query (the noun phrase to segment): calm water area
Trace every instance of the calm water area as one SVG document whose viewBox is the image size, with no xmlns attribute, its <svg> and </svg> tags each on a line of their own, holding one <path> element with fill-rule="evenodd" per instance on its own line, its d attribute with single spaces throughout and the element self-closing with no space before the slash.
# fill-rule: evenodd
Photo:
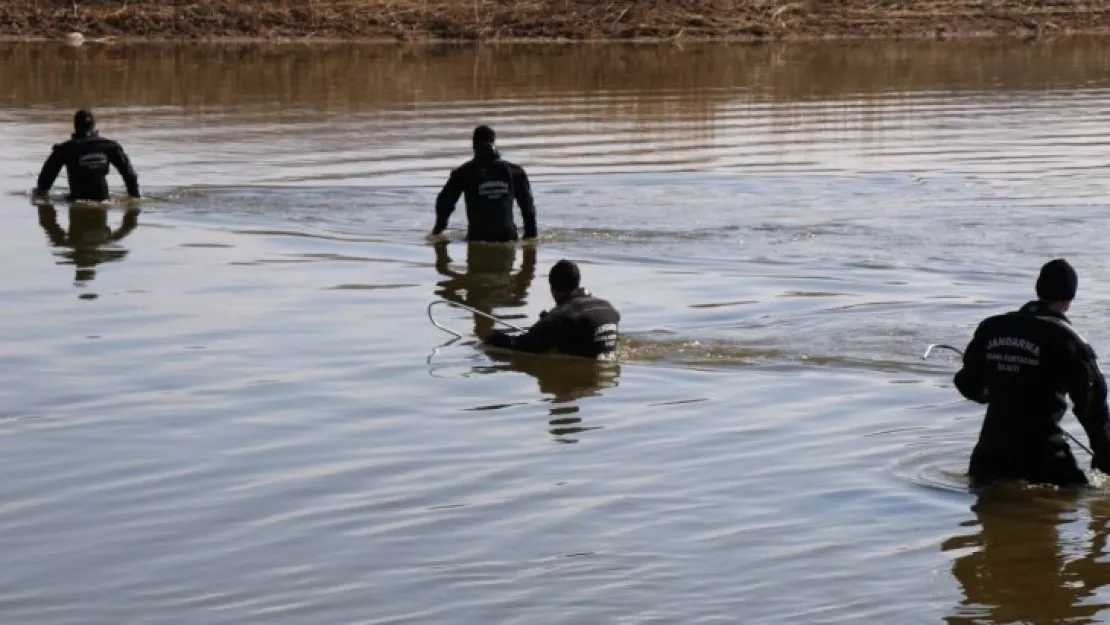
<svg viewBox="0 0 1110 625">
<path fill-rule="evenodd" d="M 951 388 L 957 362 L 949 352 L 921 359 L 928 343 L 965 344 L 980 318 L 1024 304 L 1043 261 L 1065 255 L 1080 271 L 1080 291 L 1070 316 L 1099 352 L 1110 350 L 1110 275 L 1105 235 L 1110 228 L 1110 41 L 795 45 L 312 46 L 3 44 L 0 48 L 0 251 L 3 255 L 0 369 L 0 613 L 4 622 L 38 624 L 301 623 L 328 624 L 1089 623 L 1110 621 L 1110 487 L 1073 493 L 1014 488 L 977 502 L 963 474 L 983 413 Z M 431 325 L 426 306 L 442 298 L 482 308 L 524 326 L 551 305 L 546 271 L 561 257 L 579 261 L 586 286 L 621 309 L 623 341 L 617 366 L 485 352 L 473 340 L 491 324 L 462 310 L 438 307 L 435 318 L 465 335 L 458 340 Z M 461 202 L 443 244 L 428 242 L 435 196 L 451 168 L 470 157 L 470 130 L 483 122 L 496 127 L 503 156 L 526 167 L 535 192 L 541 236 L 534 245 L 467 245 Z M 123 209 L 35 208 L 27 195 L 52 144 L 66 139 L 79 106 L 96 110 L 102 133 L 125 145 L 148 197 L 136 222 L 123 226 Z M 1064 426 L 1086 441 L 1070 412 Z"/>
</svg>

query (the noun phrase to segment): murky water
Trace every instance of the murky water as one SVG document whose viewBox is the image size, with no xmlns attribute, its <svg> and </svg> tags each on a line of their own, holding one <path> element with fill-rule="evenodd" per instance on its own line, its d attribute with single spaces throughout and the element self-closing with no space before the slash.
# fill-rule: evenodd
<svg viewBox="0 0 1110 625">
<path fill-rule="evenodd" d="M 499 47 L 0 47 L 0 183 L 3 229 L 0 461 L 0 611 L 7 621 L 40 623 L 776 623 L 1091 622 L 1107 616 L 1109 496 L 1006 491 L 976 506 L 962 479 L 981 413 L 951 389 L 952 357 L 920 358 L 928 342 L 964 343 L 981 317 L 1022 304 L 1043 261 L 1064 254 L 1078 266 L 1082 282 L 1072 318 L 1098 349 L 1110 345 L 1110 278 L 1102 234 L 1109 228 L 1106 121 L 1110 113 L 1110 43 L 1061 42 L 1035 45 Z M 592 367 L 562 359 L 486 355 L 472 340 L 487 322 L 441 306 L 436 318 L 466 335 L 458 341 L 431 325 L 424 309 L 437 297 L 467 303 L 525 325 L 550 304 L 545 272 L 561 256 L 580 261 L 587 286 L 622 309 L 625 338 L 619 365 Z M 428 244 L 434 196 L 450 169 L 468 157 L 470 129 L 480 122 L 496 126 L 505 156 L 527 167 L 536 192 L 541 238 L 535 246 L 466 245 L 461 205 L 448 244 Z M 51 143 L 64 139 L 75 107 L 96 108 L 104 133 L 123 142 L 151 199 L 138 217 L 34 208 L 25 196 Z"/>
</svg>

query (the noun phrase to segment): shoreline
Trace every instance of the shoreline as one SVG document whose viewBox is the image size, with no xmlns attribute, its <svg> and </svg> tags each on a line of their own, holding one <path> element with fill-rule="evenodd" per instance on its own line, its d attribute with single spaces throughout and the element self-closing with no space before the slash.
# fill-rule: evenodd
<svg viewBox="0 0 1110 625">
<path fill-rule="evenodd" d="M 198 0 L 183 5 L 170 0 L 99 1 L 86 5 L 80 0 L 7 0 L 0 8 L 0 42 L 63 42 L 71 45 L 133 43 L 324 44 L 349 43 L 380 44 L 500 44 L 626 43 L 641 44 L 713 42 L 747 44 L 778 42 L 839 42 L 901 40 L 1037 40 L 1110 36 L 1110 0 L 1065 7 L 1047 0 L 1008 0 L 1004 5 L 976 0 L 920 0 L 911 4 L 898 0 L 846 0 L 832 1 L 737 0 L 723 9 L 712 0 L 473 0 Z"/>
<path fill-rule="evenodd" d="M 545 38 L 453 39 L 425 38 L 403 39 L 376 37 L 264 36 L 203 36 L 184 38 L 165 36 L 124 36 L 84 37 L 80 42 L 69 41 L 66 37 L 6 35 L 0 33 L 0 44 L 62 44 L 70 47 L 126 45 L 227 45 L 307 46 L 350 45 L 381 46 L 506 46 L 533 45 L 542 46 L 604 45 L 721 44 L 744 45 L 785 44 L 838 44 L 898 42 L 911 43 L 945 42 L 958 43 L 984 42 L 1011 43 L 1047 43 L 1064 40 L 1110 38 L 1110 28 L 1079 31 L 1070 31 L 1048 37 L 1022 33 L 1004 34 L 989 32 L 970 32 L 940 37 L 925 34 L 913 35 L 856 35 L 786 36 L 773 38 L 731 36 L 609 38 Z"/>
</svg>

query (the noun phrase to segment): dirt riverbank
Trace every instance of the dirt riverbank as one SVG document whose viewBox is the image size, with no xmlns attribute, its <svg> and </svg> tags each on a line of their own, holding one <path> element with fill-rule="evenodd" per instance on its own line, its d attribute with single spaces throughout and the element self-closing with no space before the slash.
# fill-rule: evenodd
<svg viewBox="0 0 1110 625">
<path fill-rule="evenodd" d="M 436 40 L 649 40 L 656 39 L 803 40 L 838 38 L 955 38 L 992 36 L 1030 38 L 1046 38 L 1082 34 L 1110 34 L 1110 1 L 1040 0 L 416 0 L 22 0 L 6 0 L 0 4 L 0 36 L 7 38 L 61 38 L 74 31 L 90 38 L 197 40 L 217 39 Z"/>
</svg>

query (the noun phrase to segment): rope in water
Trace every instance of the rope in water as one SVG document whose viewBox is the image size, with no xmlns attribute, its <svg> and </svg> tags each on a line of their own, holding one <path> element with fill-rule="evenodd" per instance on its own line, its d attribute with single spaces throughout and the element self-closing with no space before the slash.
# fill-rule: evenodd
<svg viewBox="0 0 1110 625">
<path fill-rule="evenodd" d="M 524 332 L 523 329 L 504 320 L 484 312 L 462 304 L 445 300 L 434 300 L 428 305 L 427 310 L 428 318 L 435 327 L 458 338 L 462 338 L 463 335 L 451 329 L 444 326 L 437 322 L 432 313 L 432 308 L 437 305 L 444 305 L 465 310 L 506 326 L 518 332 Z"/>
</svg>

